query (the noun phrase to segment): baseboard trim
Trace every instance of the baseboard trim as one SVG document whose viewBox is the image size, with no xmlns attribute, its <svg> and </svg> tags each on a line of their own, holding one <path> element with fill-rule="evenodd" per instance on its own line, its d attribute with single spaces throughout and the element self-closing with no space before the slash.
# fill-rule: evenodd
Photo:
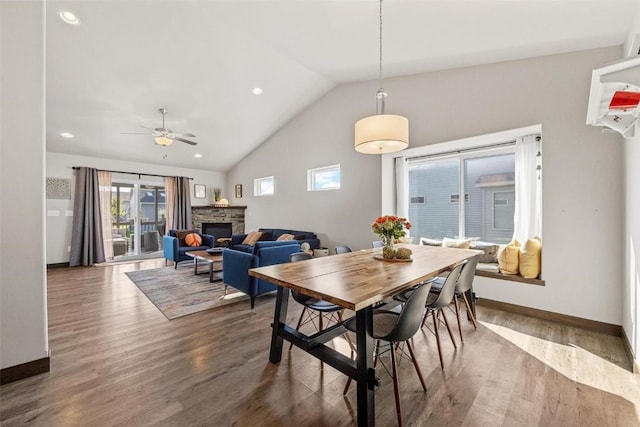
<svg viewBox="0 0 640 427">
<path fill-rule="evenodd" d="M 44 373 L 49 372 L 50 370 L 50 357 L 46 357 L 44 358 L 5 368 L 0 370 L 0 385 L 2 385 Z"/>
<path fill-rule="evenodd" d="M 631 346 L 630 341 L 623 327 L 622 328 L 622 336 L 626 352 L 632 364 L 633 374 L 640 374 L 640 368 L 634 354 Z"/>
<path fill-rule="evenodd" d="M 477 305 L 523 315 L 544 320 L 552 321 L 566 325 L 603 333 L 614 336 L 623 336 L 622 326 L 577 317 L 513 304 L 492 300 L 481 298 L 476 303 Z"/>
<path fill-rule="evenodd" d="M 70 266 L 70 263 L 68 262 L 64 262 L 62 263 L 57 263 L 47 264 L 47 269 L 61 268 L 65 268 Z"/>
</svg>

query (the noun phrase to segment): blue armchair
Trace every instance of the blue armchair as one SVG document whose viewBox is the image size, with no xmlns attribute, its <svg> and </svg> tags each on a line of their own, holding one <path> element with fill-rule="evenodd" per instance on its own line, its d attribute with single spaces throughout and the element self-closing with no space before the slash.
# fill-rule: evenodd
<svg viewBox="0 0 640 427">
<path fill-rule="evenodd" d="M 289 255 L 301 251 L 299 243 L 290 241 L 286 244 L 279 243 L 274 245 L 275 242 L 256 242 L 253 253 L 229 249 L 223 249 L 223 281 L 226 285 L 231 286 L 249 295 L 251 302 L 251 308 L 254 308 L 256 296 L 273 291 L 277 290 L 277 285 L 249 276 L 248 270 L 253 268 L 289 262 Z"/>
<path fill-rule="evenodd" d="M 191 231 L 200 235 L 202 242 L 201 246 L 196 247 L 187 245 L 184 242 L 180 243 L 180 239 L 178 237 L 177 230 L 169 230 L 167 235 L 163 236 L 163 251 L 165 260 L 173 261 L 176 269 L 179 262 L 187 260 L 192 260 L 192 258 L 186 255 L 187 251 L 205 250 L 214 247 L 215 241 L 215 236 L 200 233 L 200 231 L 196 229 Z"/>
</svg>

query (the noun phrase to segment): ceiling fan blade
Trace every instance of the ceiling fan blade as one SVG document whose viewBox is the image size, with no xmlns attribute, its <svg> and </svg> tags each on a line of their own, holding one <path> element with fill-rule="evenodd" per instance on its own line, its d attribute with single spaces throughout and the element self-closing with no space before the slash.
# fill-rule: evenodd
<svg viewBox="0 0 640 427">
<path fill-rule="evenodd" d="M 138 125 L 141 127 L 152 131 L 156 130 L 153 128 L 151 128 L 147 126 L 143 125 Z"/>
<path fill-rule="evenodd" d="M 197 143 L 189 140 L 184 139 L 177 137 L 175 137 L 175 133 L 173 139 L 177 141 L 183 142 L 194 146 L 198 144 Z"/>
<path fill-rule="evenodd" d="M 194 134 L 190 133 L 176 133 L 172 132 L 171 134 L 178 137 L 191 137 L 189 138 L 197 137 Z"/>
</svg>

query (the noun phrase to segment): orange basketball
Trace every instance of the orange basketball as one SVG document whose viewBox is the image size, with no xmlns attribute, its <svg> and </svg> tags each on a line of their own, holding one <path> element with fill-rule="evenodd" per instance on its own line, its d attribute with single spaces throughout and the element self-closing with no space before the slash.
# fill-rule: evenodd
<svg viewBox="0 0 640 427">
<path fill-rule="evenodd" d="M 191 233 L 185 236 L 185 241 L 187 245 L 194 247 L 200 246 L 202 242 L 201 236 L 195 233 Z"/>
</svg>

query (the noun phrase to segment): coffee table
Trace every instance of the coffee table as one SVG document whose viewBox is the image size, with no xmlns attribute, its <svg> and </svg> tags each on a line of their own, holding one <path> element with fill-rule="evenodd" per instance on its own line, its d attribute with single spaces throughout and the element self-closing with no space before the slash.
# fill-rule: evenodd
<svg viewBox="0 0 640 427">
<path fill-rule="evenodd" d="M 222 271 L 222 254 L 211 254 L 204 250 L 198 251 L 192 251 L 186 252 L 186 255 L 194 258 L 194 274 L 198 275 L 201 274 L 206 274 L 206 272 L 202 272 L 198 271 L 198 261 L 201 261 L 207 263 L 209 267 L 208 269 L 209 279 L 210 283 L 217 281 L 221 281 L 223 279 L 220 276 L 214 277 L 214 273 L 218 273 Z M 219 263 L 219 268 L 215 270 L 215 263 Z"/>
</svg>

